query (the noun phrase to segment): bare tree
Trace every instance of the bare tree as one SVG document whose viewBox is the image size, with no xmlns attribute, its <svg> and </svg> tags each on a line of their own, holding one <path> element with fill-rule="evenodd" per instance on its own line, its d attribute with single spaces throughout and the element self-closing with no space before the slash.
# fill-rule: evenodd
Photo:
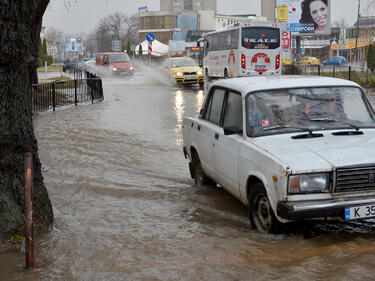
<svg viewBox="0 0 375 281">
<path fill-rule="evenodd" d="M 138 18 L 137 14 L 129 16 L 120 12 L 116 12 L 118 13 L 111 14 L 99 20 L 98 26 L 96 29 L 98 46 L 99 50 L 110 50 L 112 40 L 120 40 L 124 46 L 129 41 L 131 42 L 136 40 L 138 35 Z"/>
<path fill-rule="evenodd" d="M 63 34 L 63 32 L 55 28 L 51 27 L 47 29 L 45 33 L 45 38 L 48 44 L 53 44 L 56 39 L 58 38 L 62 38 Z"/>
</svg>

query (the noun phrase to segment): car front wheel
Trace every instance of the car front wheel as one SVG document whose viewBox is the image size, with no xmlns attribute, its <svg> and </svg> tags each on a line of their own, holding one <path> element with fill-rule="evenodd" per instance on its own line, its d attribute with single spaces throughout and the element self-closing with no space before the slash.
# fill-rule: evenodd
<svg viewBox="0 0 375 281">
<path fill-rule="evenodd" d="M 281 227 L 281 223 L 276 218 L 272 209 L 265 189 L 262 183 L 257 183 L 251 190 L 249 196 L 248 209 L 250 222 L 253 228 L 255 228 L 259 231 L 263 233 L 278 233 Z"/>
</svg>

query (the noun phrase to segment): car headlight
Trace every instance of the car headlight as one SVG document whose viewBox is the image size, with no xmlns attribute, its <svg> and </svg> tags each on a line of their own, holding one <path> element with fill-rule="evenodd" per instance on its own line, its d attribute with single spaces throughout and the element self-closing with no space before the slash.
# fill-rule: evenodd
<svg viewBox="0 0 375 281">
<path fill-rule="evenodd" d="M 198 71 L 197 74 L 198 75 L 203 75 L 203 72 L 202 71 Z"/>
<path fill-rule="evenodd" d="M 135 69 L 132 67 L 129 68 L 131 71 Z"/>
<path fill-rule="evenodd" d="M 183 73 L 182 72 L 178 72 L 177 71 L 176 76 L 183 76 Z"/>
<path fill-rule="evenodd" d="M 117 71 L 117 68 L 114 68 L 111 70 L 116 71 Z"/>
<path fill-rule="evenodd" d="M 309 174 L 291 175 L 289 176 L 288 189 L 288 194 L 308 193 L 327 192 L 329 191 L 330 183 L 330 173 L 315 173 L 313 174 Z"/>
</svg>

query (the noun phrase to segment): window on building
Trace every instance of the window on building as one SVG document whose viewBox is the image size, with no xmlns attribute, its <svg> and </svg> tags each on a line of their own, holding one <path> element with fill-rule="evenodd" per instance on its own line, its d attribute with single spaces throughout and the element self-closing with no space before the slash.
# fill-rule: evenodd
<svg viewBox="0 0 375 281">
<path fill-rule="evenodd" d="M 184 10 L 190 11 L 193 10 L 193 0 L 184 0 Z"/>
<path fill-rule="evenodd" d="M 202 6 L 202 2 L 200 1 L 198 1 L 195 3 L 196 7 L 201 7 Z"/>
<path fill-rule="evenodd" d="M 181 3 L 180 5 L 180 2 L 175 0 L 173 3 L 173 6 L 176 7 L 180 7 Z"/>
</svg>

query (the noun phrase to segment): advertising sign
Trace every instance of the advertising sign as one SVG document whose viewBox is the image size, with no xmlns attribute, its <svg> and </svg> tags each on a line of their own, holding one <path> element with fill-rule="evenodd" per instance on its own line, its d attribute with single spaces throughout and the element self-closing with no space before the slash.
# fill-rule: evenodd
<svg viewBox="0 0 375 281">
<path fill-rule="evenodd" d="M 331 6 L 331 0 L 276 0 L 277 16 L 277 20 L 280 22 L 286 22 L 289 24 L 290 30 L 292 34 L 301 35 L 324 34 L 330 34 L 330 26 L 331 16 L 330 12 Z"/>
<path fill-rule="evenodd" d="M 291 32 L 289 31 L 282 31 L 281 34 L 281 46 L 283 50 L 287 50 L 291 49 L 291 41 L 292 37 L 291 36 Z"/>
<path fill-rule="evenodd" d="M 122 45 L 120 40 L 112 40 L 112 51 L 116 52 L 120 52 L 122 48 Z"/>
<path fill-rule="evenodd" d="M 77 52 L 81 51 L 82 47 L 81 40 L 81 38 L 67 38 L 66 41 L 66 46 L 65 48 L 67 52 Z"/>
</svg>

